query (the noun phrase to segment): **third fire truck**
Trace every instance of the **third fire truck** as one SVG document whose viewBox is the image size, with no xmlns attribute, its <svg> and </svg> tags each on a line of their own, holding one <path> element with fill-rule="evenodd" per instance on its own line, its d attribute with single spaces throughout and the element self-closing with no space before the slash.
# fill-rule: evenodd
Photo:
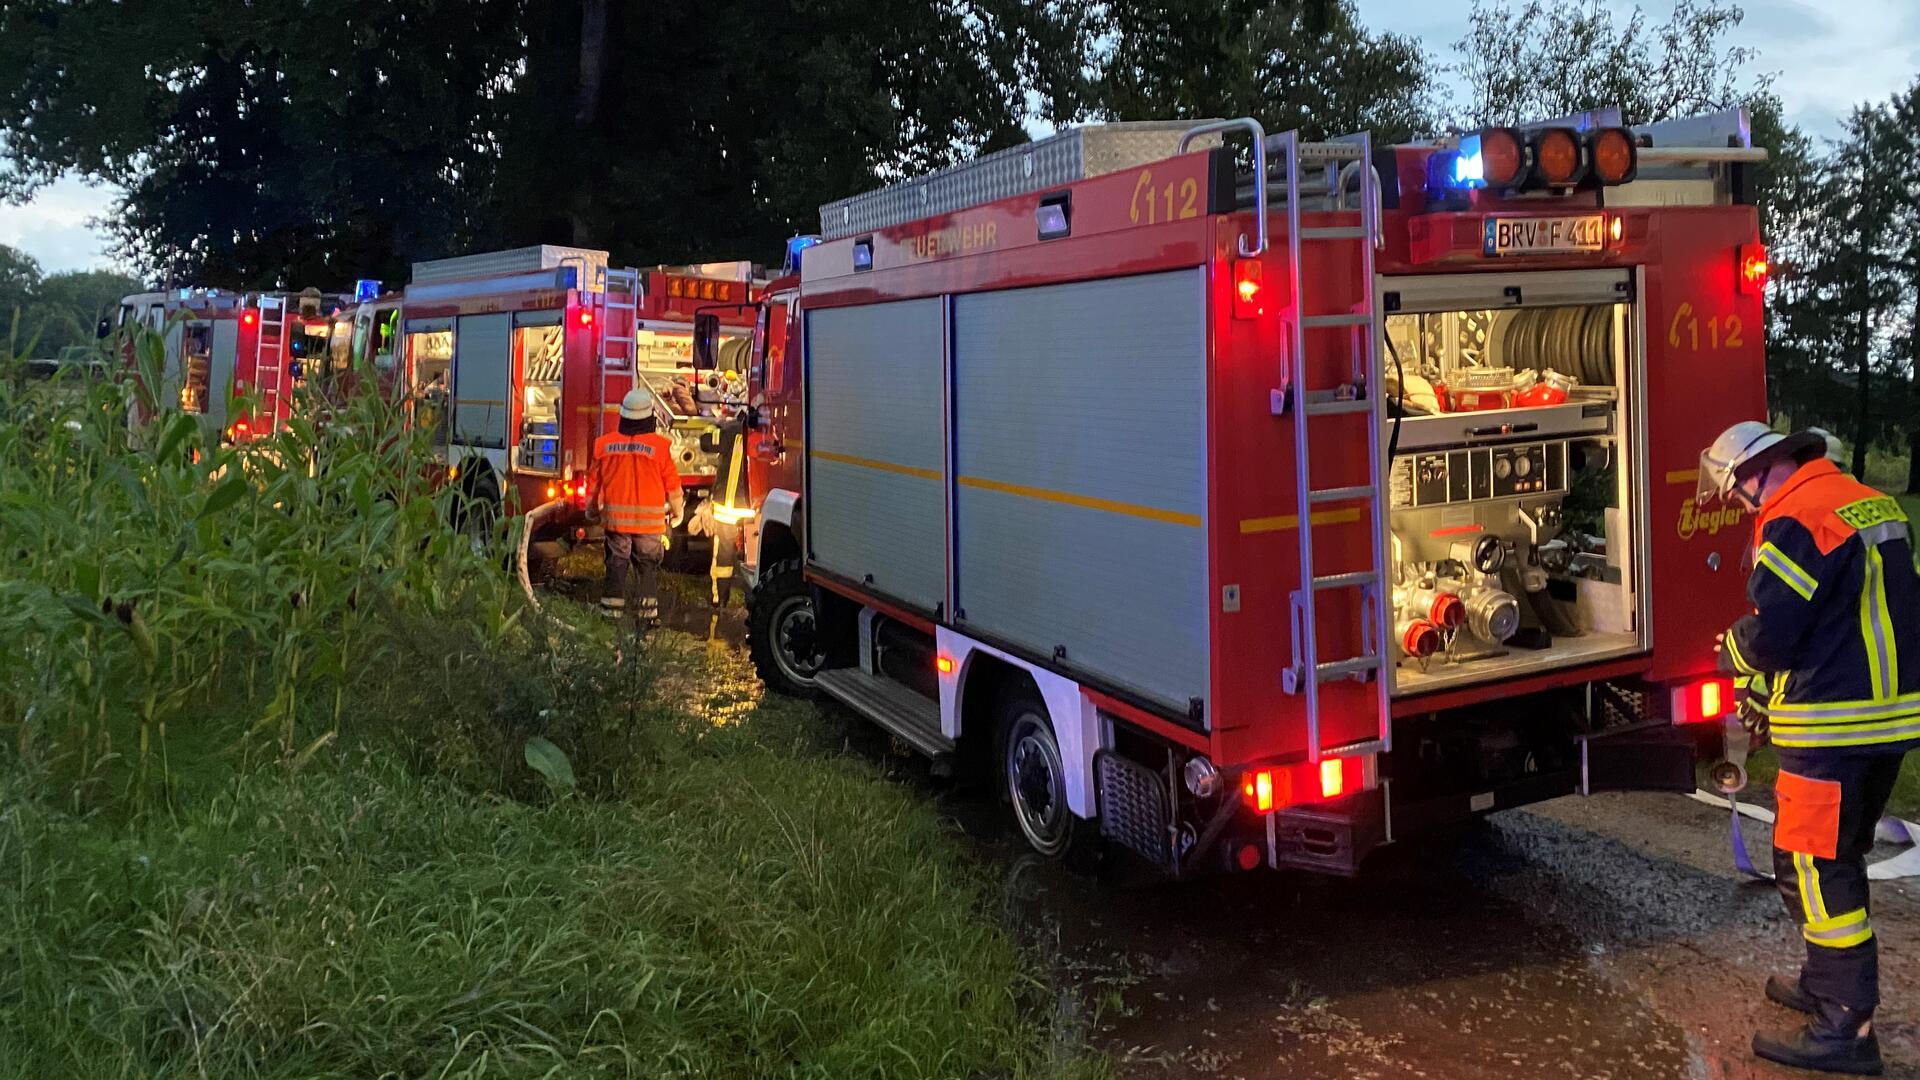
<svg viewBox="0 0 1920 1080">
<path fill-rule="evenodd" d="M 1174 874 L 1284 866 L 1352 873 L 1371 850 L 1449 822 L 1568 793 L 1630 788 L 1689 790 L 1733 698 L 1714 668 L 1714 638 L 1743 608 L 1739 512 L 1694 506 L 1697 452 L 1730 422 L 1765 415 L 1762 296 L 1767 268 L 1744 175 L 1765 153 L 1750 147 L 1743 113 L 1628 129 L 1606 114 L 1483 130 L 1401 147 L 1267 135 L 1255 121 L 1126 123 L 1081 128 L 822 208 L 823 240 L 769 288 L 750 381 L 752 653 L 774 689 L 835 697 L 946 767 L 994 775 L 1027 842 L 1049 857 L 1113 843 Z"/>
</svg>

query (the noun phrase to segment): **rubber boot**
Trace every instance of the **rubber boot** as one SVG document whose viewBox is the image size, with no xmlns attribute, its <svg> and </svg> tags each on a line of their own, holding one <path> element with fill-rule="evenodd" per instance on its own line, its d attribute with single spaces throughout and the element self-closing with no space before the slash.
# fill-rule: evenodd
<svg viewBox="0 0 1920 1080">
<path fill-rule="evenodd" d="M 1768 1000 L 1797 1012 L 1811 1016 L 1816 1014 L 1816 1005 L 1813 998 L 1802 989 L 1798 979 L 1773 975 L 1768 977 L 1765 987 L 1765 995 Z"/>
<path fill-rule="evenodd" d="M 1809 1027 L 1803 1027 L 1789 1035 L 1778 1037 L 1756 1034 L 1753 1040 L 1753 1052 L 1760 1058 L 1791 1067 L 1837 1074 L 1877 1076 L 1883 1073 L 1883 1064 L 1877 1038 L 1870 1029 L 1859 1037 L 1830 1038 L 1815 1035 Z"/>
</svg>

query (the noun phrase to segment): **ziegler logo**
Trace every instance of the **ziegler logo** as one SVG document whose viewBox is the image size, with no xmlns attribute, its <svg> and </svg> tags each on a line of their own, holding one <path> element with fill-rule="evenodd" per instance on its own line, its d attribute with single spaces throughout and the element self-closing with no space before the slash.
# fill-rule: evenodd
<svg viewBox="0 0 1920 1080">
<path fill-rule="evenodd" d="M 1677 534 L 1684 540 L 1690 540 L 1699 534 L 1714 536 L 1722 529 L 1738 524 L 1746 514 L 1738 507 L 1725 505 L 1704 509 L 1697 505 L 1691 498 L 1682 503 L 1677 522 Z"/>
</svg>

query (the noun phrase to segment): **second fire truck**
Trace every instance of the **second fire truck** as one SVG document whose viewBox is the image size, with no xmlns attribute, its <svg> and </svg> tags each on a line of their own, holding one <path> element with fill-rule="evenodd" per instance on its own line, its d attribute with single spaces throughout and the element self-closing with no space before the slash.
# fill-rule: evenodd
<svg viewBox="0 0 1920 1080">
<path fill-rule="evenodd" d="M 835 697 L 946 767 L 993 775 L 1027 843 L 1049 857 L 1115 843 L 1172 874 L 1287 866 L 1350 874 L 1379 845 L 1492 811 L 1577 792 L 1630 788 L 1687 790 L 1734 702 L 1714 667 L 1714 637 L 1743 609 L 1742 520 L 1693 505 L 1697 452 L 1730 422 L 1766 415 L 1761 301 L 1767 268 L 1743 174 L 1757 160 L 1742 113 L 1632 129 L 1600 114 L 1392 147 L 1267 135 L 1253 120 L 1085 127 L 822 208 L 823 240 L 769 289 L 750 379 L 752 653 L 775 690 Z"/>
<path fill-rule="evenodd" d="M 730 409 L 730 371 L 694 369 L 691 347 L 694 316 L 705 308 L 717 313 L 723 328 L 714 354 L 722 359 L 743 357 L 759 290 L 746 263 L 644 269 L 611 267 L 605 251 L 546 245 L 418 263 L 400 301 L 399 346 L 405 393 L 455 481 L 482 506 L 531 509 L 560 499 L 584 505 L 591 443 L 612 425 L 620 400 L 638 380 L 652 389 L 665 410 L 690 511 L 713 485 L 721 424 Z M 542 517 L 543 539 L 588 538 L 595 530 L 575 513 Z"/>
</svg>

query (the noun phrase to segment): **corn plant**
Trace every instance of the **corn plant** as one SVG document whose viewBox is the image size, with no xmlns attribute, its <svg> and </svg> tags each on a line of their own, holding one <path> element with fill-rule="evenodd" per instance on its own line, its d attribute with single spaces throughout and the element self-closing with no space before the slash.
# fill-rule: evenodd
<svg viewBox="0 0 1920 1080">
<path fill-rule="evenodd" d="M 0 354 L 0 566 L 0 725 L 13 732 L 20 758 L 65 776 L 81 803 L 121 789 L 139 805 L 166 788 L 168 735 L 189 724 L 248 762 L 264 756 L 296 767 L 339 733 L 351 680 L 384 659 L 363 648 L 374 604 L 424 614 L 478 610 L 495 640 L 516 632 L 521 604 L 500 569 L 506 548 L 498 531 L 479 546 L 448 529 L 458 492 L 433 481 L 445 471 L 368 372 L 343 399 L 301 398 L 292 419 L 269 437 L 234 446 L 203 417 L 182 412 L 159 393 L 165 348 L 159 335 L 134 326 L 103 345 L 103 356 L 126 357 L 121 378 L 25 380 L 16 359 Z"/>
</svg>

